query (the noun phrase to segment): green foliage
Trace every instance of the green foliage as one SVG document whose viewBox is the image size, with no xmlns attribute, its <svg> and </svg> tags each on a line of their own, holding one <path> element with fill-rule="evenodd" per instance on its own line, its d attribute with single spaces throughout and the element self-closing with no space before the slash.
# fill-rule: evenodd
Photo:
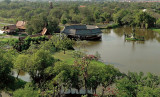
<svg viewBox="0 0 160 97">
<path fill-rule="evenodd" d="M 0 42 L 5 43 L 3 44 L 7 44 L 11 46 L 15 46 L 19 41 L 18 39 L 10 38 L 0 38 Z"/>
<path fill-rule="evenodd" d="M 65 25 L 67 22 L 67 20 L 63 19 L 62 21 L 61 19 L 61 23 Z"/>
<path fill-rule="evenodd" d="M 40 33 L 43 29 L 45 27 L 46 27 L 48 32 L 50 33 L 48 34 L 52 34 L 51 35 L 56 32 L 61 32 L 58 30 L 60 30 L 58 26 L 59 22 L 58 22 L 57 18 L 49 17 L 43 14 L 48 14 L 46 13 L 41 13 L 41 14 L 32 18 L 31 19 L 28 23 L 27 21 L 27 25 L 26 28 L 27 26 L 26 32 L 27 30 L 28 34 L 33 35 L 31 34 L 36 34 Z"/>
<path fill-rule="evenodd" d="M 119 27 L 119 24 L 115 24 L 115 23 L 111 25 L 109 25 L 105 28 L 107 29 L 111 29 Z"/>
<path fill-rule="evenodd" d="M 12 0 L 4 0 L 4 3 L 5 1 L 8 5 L 11 1 Z"/>
<path fill-rule="evenodd" d="M 68 49 L 73 49 L 73 47 L 74 41 L 68 38 L 67 37 L 66 35 L 62 34 L 58 36 L 59 35 L 56 35 L 52 36 L 51 40 L 49 41 L 53 41 L 52 42 L 56 48 L 57 49 L 63 50 L 65 55 L 65 51 Z"/>
<path fill-rule="evenodd" d="M 37 90 L 29 84 L 26 84 L 24 88 L 16 90 L 13 94 L 14 97 L 38 97 L 41 95 L 37 92 L 39 91 Z"/>
<path fill-rule="evenodd" d="M 25 70 L 25 66 L 26 66 L 28 62 L 27 61 L 29 60 L 29 56 L 27 55 L 20 54 L 16 59 L 14 63 L 14 68 L 18 70 L 18 72 L 17 79 L 20 72 L 20 70 L 26 71 Z"/>
<path fill-rule="evenodd" d="M 137 97 L 159 97 L 160 95 L 160 88 L 154 88 L 156 89 L 148 87 L 144 86 L 146 87 L 141 87 L 139 88 L 140 90 L 137 95 Z"/>
<path fill-rule="evenodd" d="M 120 25 L 122 25 L 123 24 L 121 20 L 129 13 L 128 10 L 125 10 L 123 9 L 117 12 L 117 13 L 113 15 L 113 18 L 114 22 Z"/>
<path fill-rule="evenodd" d="M 154 27 L 154 23 L 156 22 L 156 19 L 148 14 L 148 13 L 140 11 L 136 16 L 135 22 L 137 25 L 138 26 L 142 28 L 147 28 Z"/>
<path fill-rule="evenodd" d="M 40 44 L 41 41 L 45 41 L 49 39 L 48 38 L 44 36 L 34 37 L 27 36 L 24 40 L 19 42 L 19 41 L 14 42 L 15 44 L 14 43 L 14 48 L 18 50 L 19 51 L 27 50 L 33 42 L 33 44 Z"/>
<path fill-rule="evenodd" d="M 156 28 L 151 28 L 152 31 L 160 33 L 160 29 Z"/>
<path fill-rule="evenodd" d="M 82 58 L 82 57 L 86 56 L 86 54 L 80 51 L 74 51 L 73 54 L 73 58 L 78 59 L 78 58 Z"/>
<path fill-rule="evenodd" d="M 18 79 L 12 76 L 9 77 L 10 81 L 9 81 L 6 86 L 6 90 L 13 91 L 18 90 L 16 89 L 23 88 L 25 86 L 26 82 L 20 79 Z"/>
<path fill-rule="evenodd" d="M 36 17 L 34 17 L 28 22 L 26 28 L 27 26 L 26 32 L 27 30 L 28 34 L 33 35 L 31 34 L 36 34 L 41 32 L 45 26 L 45 24 L 48 22 L 44 20 L 46 20 L 46 17 L 42 16 L 44 15 L 40 15 Z"/>
<path fill-rule="evenodd" d="M 54 60 L 54 59 L 49 51 L 41 49 L 39 50 L 35 53 L 30 56 L 28 57 L 30 57 L 28 61 L 26 67 L 25 65 L 25 70 L 29 73 L 34 83 L 37 83 L 42 84 L 39 82 L 42 82 L 46 80 L 47 75 L 44 74 L 44 70 L 50 66 L 53 66 Z"/>
<path fill-rule="evenodd" d="M 118 92 L 118 96 L 121 97 L 121 96 L 126 97 L 135 97 L 137 93 L 137 91 L 136 91 L 138 87 L 138 86 L 127 78 L 126 77 L 122 79 L 118 81 L 117 80 L 116 86 L 117 84 L 116 88 L 117 87 L 119 91 Z"/>
<path fill-rule="evenodd" d="M 10 54 L 8 53 L 7 52 L 0 49 L 0 59 L 1 57 L 0 62 L 0 89 L 3 89 L 5 87 L 5 83 L 6 84 L 10 81 L 9 76 L 11 72 L 11 70 L 13 66 L 12 62 L 13 60 L 12 56 L 8 55 Z"/>
<path fill-rule="evenodd" d="M 158 76 L 152 75 L 154 74 L 148 73 L 145 77 L 144 75 L 141 71 L 139 74 L 135 73 L 129 72 L 127 76 L 121 79 L 116 82 L 116 86 L 118 89 L 118 94 L 117 94 L 119 97 L 124 96 L 129 97 L 127 96 L 134 97 L 136 96 L 141 97 L 145 96 L 148 97 L 158 97 L 155 95 L 159 95 L 159 91 L 158 93 L 159 87 L 158 88 L 159 83 L 159 79 L 160 80 Z"/>
<path fill-rule="evenodd" d="M 47 29 L 48 32 L 52 35 L 55 33 L 59 33 L 60 31 L 60 29 L 58 25 L 59 25 L 59 23 L 58 19 L 54 18 L 48 18 Z"/>
<path fill-rule="evenodd" d="M 10 0 L 5 0 L 6 2 L 1 2 L 0 7 L 0 20 L 14 23 L 18 20 L 23 20 L 28 21 L 27 24 L 27 32 L 30 34 L 34 34 L 39 33 L 44 27 L 51 28 L 46 26 L 51 26 L 53 27 L 52 23 L 57 24 L 52 22 L 54 21 L 55 23 L 55 20 L 63 24 L 67 21 L 67 23 L 72 24 L 80 24 L 78 23 L 88 24 L 103 23 L 108 22 L 114 20 L 116 24 L 117 23 L 121 25 L 134 25 L 135 17 L 136 14 L 143 9 L 147 8 L 148 14 L 151 10 L 151 16 L 157 17 L 160 12 L 159 13 L 158 3 L 140 3 L 134 2 L 136 3 L 112 2 L 102 2 L 104 3 L 98 2 L 84 2 L 86 3 L 80 2 L 71 2 L 73 3 L 67 2 L 59 2 L 53 3 L 54 8 L 53 9 L 49 9 L 50 4 L 49 6 L 48 2 L 28 2 L 24 0 L 23 2 L 14 1 L 10 2 Z M 57 30 L 53 29 L 50 33 L 59 31 L 57 28 Z M 154 12 L 151 9 L 154 9 Z M 155 13 L 157 14 L 152 14 L 153 13 Z M 143 24 L 146 25 L 147 27 L 147 24 Z M 61 22 L 64 21 L 64 23 Z"/>
</svg>

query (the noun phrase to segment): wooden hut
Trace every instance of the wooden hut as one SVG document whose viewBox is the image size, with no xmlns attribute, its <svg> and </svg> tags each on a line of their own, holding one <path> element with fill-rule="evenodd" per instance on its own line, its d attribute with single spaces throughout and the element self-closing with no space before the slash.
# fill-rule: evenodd
<svg viewBox="0 0 160 97">
<path fill-rule="evenodd" d="M 16 25 L 7 25 L 9 26 L 4 26 L 3 29 L 4 32 L 8 34 L 12 34 L 15 33 L 17 28 L 16 29 Z"/>
<path fill-rule="evenodd" d="M 86 40 L 97 40 L 101 39 L 101 36 L 102 32 L 97 26 L 89 25 L 72 25 L 70 26 L 65 26 L 64 30 L 60 33 L 62 33 L 66 34 L 69 38 L 77 39 Z"/>
</svg>

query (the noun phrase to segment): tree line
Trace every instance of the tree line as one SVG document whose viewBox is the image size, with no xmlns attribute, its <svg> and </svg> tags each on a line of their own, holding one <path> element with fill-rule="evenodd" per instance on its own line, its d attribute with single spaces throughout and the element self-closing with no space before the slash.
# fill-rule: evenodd
<svg viewBox="0 0 160 97">
<path fill-rule="evenodd" d="M 14 23 L 19 20 L 22 20 L 27 21 L 27 30 L 28 34 L 34 34 L 39 33 L 44 27 L 48 27 L 47 28 L 51 34 L 55 32 L 59 32 L 60 28 L 56 26 L 60 24 L 67 24 L 65 23 L 72 24 L 99 24 L 108 23 L 109 21 L 113 21 L 119 25 L 121 26 L 123 25 L 138 26 L 136 27 L 146 28 L 155 27 L 155 26 L 160 24 L 159 22 L 159 18 L 160 10 L 159 12 L 160 6 L 159 8 L 159 3 L 141 3 L 137 2 L 133 3 L 121 2 L 70 2 L 52 2 L 54 3 L 50 4 L 47 2 L 31 2 L 27 1 L 21 2 L 16 1 L 12 2 L 8 2 L 10 3 L 2 2 L 0 4 L 0 16 L 3 20 L 4 18 L 13 23 Z M 142 10 L 146 9 L 146 11 L 145 12 Z M 55 29 L 50 29 L 53 28 Z"/>
</svg>

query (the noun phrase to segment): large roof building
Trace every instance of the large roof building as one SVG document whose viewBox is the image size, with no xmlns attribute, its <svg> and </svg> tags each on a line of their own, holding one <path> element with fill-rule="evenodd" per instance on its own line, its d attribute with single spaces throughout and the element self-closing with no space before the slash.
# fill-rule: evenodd
<svg viewBox="0 0 160 97">
<path fill-rule="evenodd" d="M 72 25 L 70 26 L 65 26 L 64 30 L 60 33 L 62 33 L 66 34 L 69 38 L 79 39 L 84 40 L 97 40 L 101 39 L 101 36 L 102 32 L 97 26 L 89 25 Z"/>
</svg>

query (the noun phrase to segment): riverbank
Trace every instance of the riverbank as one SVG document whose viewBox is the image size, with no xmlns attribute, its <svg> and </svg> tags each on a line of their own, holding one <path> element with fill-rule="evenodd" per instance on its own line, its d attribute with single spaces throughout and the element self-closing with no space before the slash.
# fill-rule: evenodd
<svg viewBox="0 0 160 97">
<path fill-rule="evenodd" d="M 152 31 L 157 32 L 160 34 L 160 28 L 151 28 Z"/>
</svg>

